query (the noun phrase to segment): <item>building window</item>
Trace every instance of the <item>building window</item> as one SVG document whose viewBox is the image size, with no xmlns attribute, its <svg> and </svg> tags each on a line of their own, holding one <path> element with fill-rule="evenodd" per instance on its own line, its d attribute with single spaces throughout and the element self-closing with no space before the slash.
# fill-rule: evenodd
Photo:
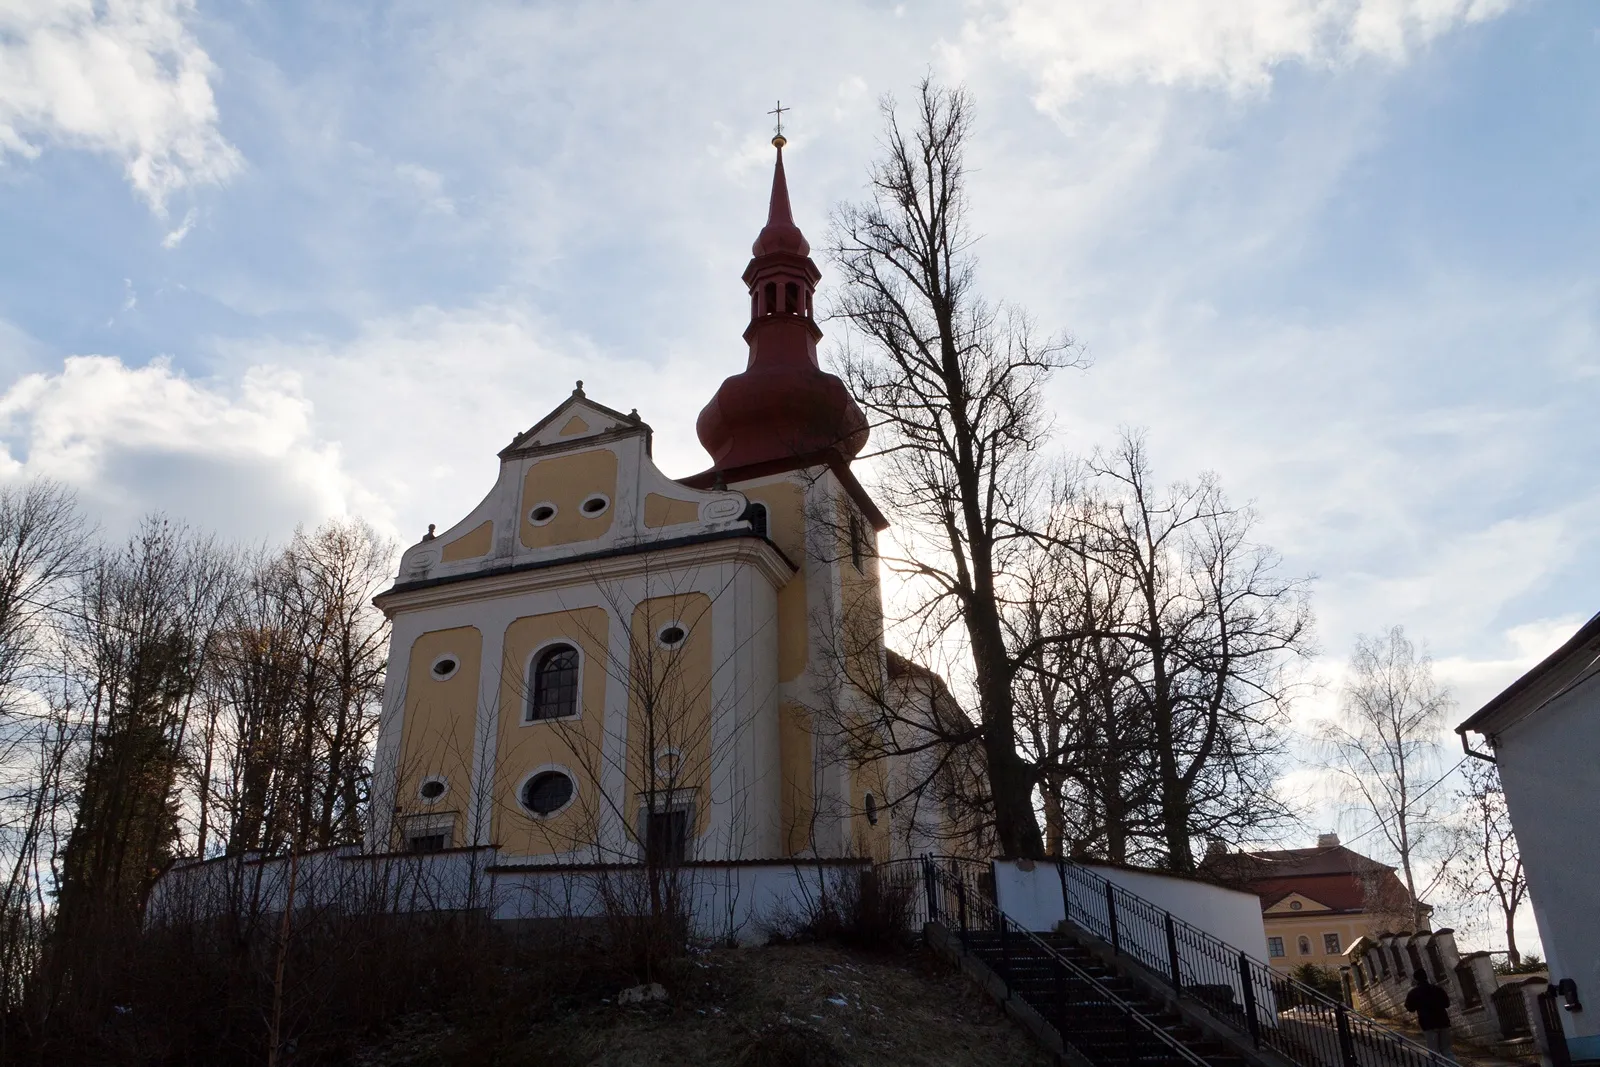
<svg viewBox="0 0 1600 1067">
<path fill-rule="evenodd" d="M 531 525 L 538 526 L 546 525 L 554 519 L 557 513 L 557 507 L 552 502 L 541 502 L 532 508 L 529 513 L 529 521 Z"/>
<path fill-rule="evenodd" d="M 535 660 L 529 686 L 530 700 L 526 721 L 566 718 L 577 714 L 579 655 L 575 647 L 559 643 L 544 650 Z"/>
<path fill-rule="evenodd" d="M 408 851 L 415 853 L 431 853 L 444 851 L 447 846 L 445 833 L 430 833 L 411 836 L 408 840 Z"/>
<path fill-rule="evenodd" d="M 865 815 L 869 824 L 874 826 L 877 825 L 879 818 L 879 812 L 877 800 L 873 794 L 869 792 L 865 795 L 864 802 Z"/>
<path fill-rule="evenodd" d="M 769 315 L 776 313 L 777 309 L 777 292 L 776 283 L 769 282 L 764 286 L 765 303 L 764 314 Z"/>
<path fill-rule="evenodd" d="M 579 510 L 584 516 L 595 517 L 604 513 L 609 506 L 609 498 L 603 494 L 593 494 L 582 502 Z"/>
<path fill-rule="evenodd" d="M 1299 937 L 1297 942 L 1299 954 L 1305 956 L 1311 954 L 1311 943 L 1309 937 L 1303 935 Z"/>
<path fill-rule="evenodd" d="M 1301 910 L 1303 905 L 1301 901 L 1291 901 L 1289 905 L 1290 910 L 1295 911 Z"/>
<path fill-rule="evenodd" d="M 1284 941 L 1282 937 L 1268 937 L 1268 946 L 1269 956 L 1275 958 L 1285 957 Z"/>
<path fill-rule="evenodd" d="M 785 312 L 789 314 L 798 314 L 800 309 L 800 296 L 798 284 L 790 282 L 785 284 Z"/>
<path fill-rule="evenodd" d="M 445 653 L 434 660 L 430 668 L 430 676 L 437 681 L 447 680 L 456 674 L 460 666 L 459 658 L 454 653 Z"/>
<path fill-rule="evenodd" d="M 687 859 L 689 812 L 686 808 L 674 808 L 669 810 L 649 812 L 646 817 L 646 844 L 647 862 L 655 866 L 682 864 Z"/>
<path fill-rule="evenodd" d="M 429 777 L 422 782 L 419 788 L 419 798 L 426 802 L 432 803 L 443 797 L 447 790 L 446 780 L 440 777 Z"/>
<path fill-rule="evenodd" d="M 560 811 L 570 803 L 574 794 L 574 784 L 569 776 L 559 771 L 551 770 L 534 774 L 523 786 L 519 798 L 524 808 L 536 816 L 547 817 Z"/>
<path fill-rule="evenodd" d="M 851 559 L 853 565 L 858 571 L 862 571 L 863 553 L 863 535 L 860 520 L 853 510 L 849 517 L 848 531 L 849 535 Z"/>
<path fill-rule="evenodd" d="M 744 517 L 750 522 L 753 531 L 756 535 L 764 538 L 768 536 L 768 513 L 766 505 L 755 503 L 749 506 Z"/>
<path fill-rule="evenodd" d="M 1336 933 L 1325 933 L 1323 936 L 1324 954 L 1331 955 L 1337 955 L 1341 953 L 1340 936 Z"/>
<path fill-rule="evenodd" d="M 663 627 L 658 631 L 657 638 L 658 644 L 665 649 L 676 649 L 682 646 L 687 637 L 687 631 L 680 623 L 674 622 Z"/>
</svg>

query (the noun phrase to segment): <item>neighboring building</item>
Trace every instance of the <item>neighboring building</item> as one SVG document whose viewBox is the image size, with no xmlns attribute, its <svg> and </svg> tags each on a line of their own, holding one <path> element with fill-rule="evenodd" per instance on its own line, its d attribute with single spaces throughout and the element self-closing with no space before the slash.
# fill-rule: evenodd
<svg viewBox="0 0 1600 1067">
<path fill-rule="evenodd" d="M 1346 962 L 1344 954 L 1358 938 L 1411 925 L 1410 897 L 1393 868 L 1341 846 L 1337 834 L 1320 834 L 1316 848 L 1209 854 L 1201 864 L 1202 873 L 1256 893 L 1260 897 L 1270 964 L 1285 972 L 1308 962 L 1337 971 Z"/>
<path fill-rule="evenodd" d="M 885 692 L 876 535 L 887 524 L 849 468 L 868 436 L 867 422 L 839 379 L 818 369 L 814 293 L 820 274 L 791 215 L 779 139 L 769 212 L 743 276 L 751 306 L 742 372 L 726 379 L 699 416 L 697 434 L 713 460 L 708 470 L 675 481 L 654 466 L 647 423 L 590 399 L 582 387 L 501 451 L 499 478 L 481 503 L 458 521 L 405 550 L 395 585 L 376 599 L 394 627 L 375 769 L 374 845 L 423 851 L 494 844 L 501 864 L 774 859 L 891 854 L 886 758 L 873 736 L 877 715 L 863 692 Z"/>
<path fill-rule="evenodd" d="M 1600 848 L 1596 844 L 1600 826 L 1600 617 L 1598 613 L 1552 654 L 1455 728 L 1469 754 L 1496 762 L 1526 875 L 1530 902 L 1540 932 L 1553 989 L 1562 989 L 1560 1017 L 1572 1060 L 1600 1061 Z M 1469 734 L 1478 734 L 1487 742 L 1487 752 L 1473 748 Z"/>
<path fill-rule="evenodd" d="M 886 781 L 895 806 L 892 827 L 894 854 L 903 856 L 950 855 L 984 860 L 996 854 L 991 817 L 986 809 L 988 793 L 986 764 L 982 746 L 975 738 L 951 746 L 948 740 L 972 732 L 972 724 L 950 693 L 944 679 L 935 672 L 889 650 L 886 655 L 887 688 L 883 704 L 893 712 L 885 719 L 894 737 Z"/>
</svg>

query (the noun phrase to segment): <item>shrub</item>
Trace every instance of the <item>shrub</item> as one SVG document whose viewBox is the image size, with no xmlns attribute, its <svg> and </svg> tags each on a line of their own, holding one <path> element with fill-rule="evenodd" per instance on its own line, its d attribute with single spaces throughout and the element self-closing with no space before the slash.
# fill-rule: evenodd
<svg viewBox="0 0 1600 1067">
<path fill-rule="evenodd" d="M 803 914 L 780 926 L 779 939 L 831 942 L 862 950 L 882 952 L 904 952 L 914 946 L 916 934 L 913 929 L 915 885 L 887 878 L 871 870 L 844 869 L 831 872 L 820 879 L 816 893 L 807 899 Z"/>
</svg>

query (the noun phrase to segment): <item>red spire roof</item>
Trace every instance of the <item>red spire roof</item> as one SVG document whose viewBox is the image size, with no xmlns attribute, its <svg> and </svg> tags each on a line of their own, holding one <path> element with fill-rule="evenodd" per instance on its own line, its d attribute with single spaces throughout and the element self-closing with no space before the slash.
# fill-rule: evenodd
<svg viewBox="0 0 1600 1067">
<path fill-rule="evenodd" d="M 819 368 L 815 344 L 823 335 L 813 318 L 813 297 L 820 273 L 809 256 L 809 246 L 792 217 L 782 157 L 782 136 L 773 138 L 778 149 L 767 221 L 753 245 L 753 257 L 742 276 L 751 296 L 751 321 L 743 335 L 750 348 L 746 370 L 725 380 L 697 420 L 697 434 L 714 461 L 709 475 L 759 467 L 769 472 L 826 462 L 845 464 L 866 444 L 868 422 L 840 380 Z"/>
<path fill-rule="evenodd" d="M 758 257 L 769 253 L 785 252 L 801 256 L 809 256 L 809 244 L 793 220 L 783 163 L 781 143 L 777 148 L 777 156 L 769 204 L 768 220 L 752 246 L 752 255 Z"/>
</svg>

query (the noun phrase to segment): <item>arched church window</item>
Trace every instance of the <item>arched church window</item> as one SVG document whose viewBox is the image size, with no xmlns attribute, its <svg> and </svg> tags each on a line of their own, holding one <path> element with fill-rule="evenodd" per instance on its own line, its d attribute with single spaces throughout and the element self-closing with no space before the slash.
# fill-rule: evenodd
<svg viewBox="0 0 1600 1067">
<path fill-rule="evenodd" d="M 529 688 L 530 700 L 527 719 L 532 721 L 570 717 L 577 714 L 579 654 L 571 645 L 561 644 L 552 646 L 541 653 L 534 662 Z"/>
<path fill-rule="evenodd" d="M 775 313 L 777 308 L 777 292 L 776 283 L 770 282 L 765 285 L 764 296 L 765 294 L 765 304 L 764 313 L 768 315 Z"/>
<path fill-rule="evenodd" d="M 768 524 L 768 513 L 765 505 L 757 503 L 749 506 L 745 516 L 750 523 L 755 534 L 762 537 L 767 537 L 769 529 Z"/>
<path fill-rule="evenodd" d="M 808 318 L 813 316 L 813 295 L 808 289 L 805 299 L 805 313 Z"/>
<path fill-rule="evenodd" d="M 792 282 L 785 285 L 785 312 L 789 314 L 797 314 L 799 310 L 799 286 Z"/>
<path fill-rule="evenodd" d="M 879 810 L 877 801 L 874 795 L 870 792 L 865 795 L 864 804 L 865 814 L 869 825 L 877 825 L 879 817 Z"/>
</svg>

